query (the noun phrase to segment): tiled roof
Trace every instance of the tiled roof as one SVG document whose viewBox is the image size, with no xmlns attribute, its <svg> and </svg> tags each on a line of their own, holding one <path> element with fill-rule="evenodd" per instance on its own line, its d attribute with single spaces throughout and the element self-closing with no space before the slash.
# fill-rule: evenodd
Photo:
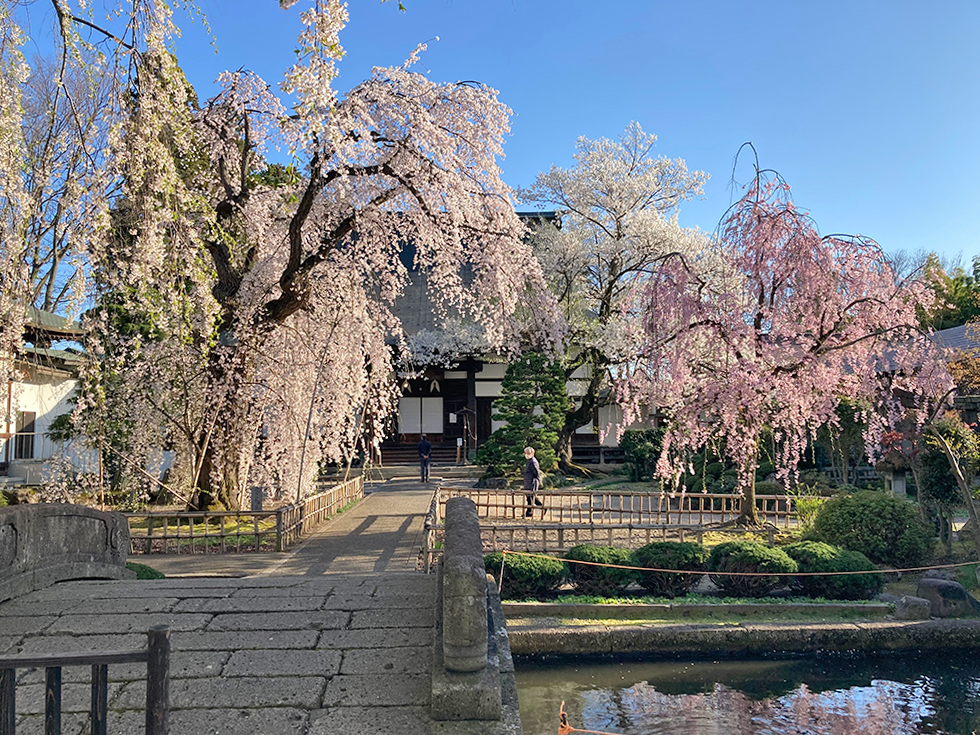
<svg viewBox="0 0 980 735">
<path fill-rule="evenodd" d="M 954 327 L 936 332 L 931 337 L 936 343 L 945 348 L 959 350 L 968 350 L 980 348 L 980 325 L 968 325 Z"/>
<path fill-rule="evenodd" d="M 27 308 L 25 323 L 25 331 L 42 333 L 50 337 L 59 338 L 68 338 L 83 335 L 85 332 L 79 323 L 53 313 L 31 306 Z"/>
</svg>

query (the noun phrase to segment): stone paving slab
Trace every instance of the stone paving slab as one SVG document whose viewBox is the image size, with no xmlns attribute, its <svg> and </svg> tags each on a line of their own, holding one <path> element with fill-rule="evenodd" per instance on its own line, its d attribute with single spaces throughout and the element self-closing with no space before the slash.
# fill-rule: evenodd
<svg viewBox="0 0 980 735">
<path fill-rule="evenodd" d="M 132 614 L 83 615 L 71 614 L 60 617 L 43 632 L 51 634 L 63 634 L 82 635 L 97 634 L 108 630 L 120 634 L 145 632 L 151 627 L 159 625 L 169 625 L 172 632 L 199 630 L 212 621 L 212 616 L 204 614 L 136 613 Z"/>
<path fill-rule="evenodd" d="M 244 632 L 240 631 L 228 632 L 213 631 L 205 632 L 178 633 L 172 636 L 172 646 L 178 650 L 207 650 L 228 651 L 258 649 L 312 649 L 316 646 L 319 637 L 317 631 L 254 631 Z"/>
<path fill-rule="evenodd" d="M 274 677 L 249 677 L 182 679 L 170 681 L 171 706 L 176 710 L 190 708 L 209 708 L 216 710 L 234 708 L 297 707 L 305 709 L 316 709 L 320 704 L 327 678 L 321 677 L 278 676 Z M 124 686 L 118 697 L 112 700 L 110 707 L 114 710 L 142 710 L 145 704 L 146 688 L 144 682 L 133 682 Z"/>
<path fill-rule="evenodd" d="M 348 657 L 351 653 L 328 649 L 316 650 L 272 650 L 255 649 L 234 652 L 221 672 L 223 677 L 256 676 L 310 676 L 314 675 L 332 677 L 340 672 L 342 658 Z"/>
<path fill-rule="evenodd" d="M 429 709 L 421 706 L 385 707 L 350 706 L 333 708 L 312 713 L 308 735 L 369 735 L 392 734 L 431 735 Z"/>
<path fill-rule="evenodd" d="M 131 597 L 121 597 L 117 599 L 103 599 L 80 602 L 71 608 L 70 613 L 79 615 L 92 614 L 103 615 L 141 613 L 197 612 L 193 610 L 174 610 L 175 606 L 181 601 L 178 597 L 156 597 L 135 596 Z"/>
<path fill-rule="evenodd" d="M 382 674 L 374 673 L 363 675 L 339 675 L 331 678 L 324 693 L 322 702 L 324 707 L 345 706 L 370 706 L 379 707 L 425 705 L 429 705 L 431 690 L 431 674 Z"/>
<path fill-rule="evenodd" d="M 328 595 L 344 593 L 351 594 L 370 594 L 373 590 L 375 583 L 357 575 L 327 575 L 323 576 L 294 576 L 286 578 L 292 582 L 288 585 L 270 586 L 262 583 L 266 580 L 278 578 L 252 577 L 241 580 L 241 586 L 233 592 L 232 597 L 248 597 L 271 596 L 279 597 Z"/>
<path fill-rule="evenodd" d="M 53 635 L 23 636 L 18 643 L 5 653 L 11 655 L 61 654 L 66 653 L 85 653 L 95 651 L 135 650 L 146 646 L 146 633 L 141 635 L 133 634 L 106 634 L 85 636 Z"/>
<path fill-rule="evenodd" d="M 423 608 L 388 609 L 381 605 L 380 609 L 360 610 L 351 612 L 350 629 L 368 628 L 378 628 L 433 627 L 434 623 L 433 607 Z"/>
<path fill-rule="evenodd" d="M 206 626 L 208 631 L 302 630 L 308 629 L 317 630 L 345 628 L 352 614 L 345 611 L 325 610 L 312 611 L 273 613 L 232 613 L 215 615 Z"/>
<path fill-rule="evenodd" d="M 13 617 L 38 617 L 52 614 L 52 607 L 50 601 L 27 601 L 22 597 L 5 602 L 0 607 L 0 626 L 7 619 Z M 81 603 L 73 604 L 66 600 L 59 607 L 59 612 L 63 614 Z"/>
<path fill-rule="evenodd" d="M 266 707 L 259 709 L 234 709 L 222 712 L 220 718 L 216 718 L 212 708 L 175 710 L 170 720 L 170 732 L 176 735 L 302 735 L 307 730 L 308 715 L 306 710 L 299 708 Z M 137 729 L 131 731 L 133 735 L 144 735 L 142 724 L 138 722 Z"/>
<path fill-rule="evenodd" d="M 198 598 L 182 600 L 175 606 L 173 612 L 186 613 L 206 612 L 211 613 L 251 613 L 274 612 L 317 611 L 323 608 L 327 595 L 312 596 L 300 596 L 280 597 L 268 596 L 254 597 Z"/>
<path fill-rule="evenodd" d="M 30 683 L 22 685 L 18 682 L 16 689 L 16 710 L 20 715 L 43 714 L 45 703 L 45 684 L 34 684 Z M 89 713 L 91 705 L 91 685 L 87 683 L 62 683 L 62 713 Z M 113 703 L 127 684 L 110 682 L 108 688 L 108 702 Z M 145 684 L 143 684 L 143 700 L 145 703 Z"/>
<path fill-rule="evenodd" d="M 393 674 L 416 673 L 423 674 L 431 671 L 432 659 L 431 639 L 428 646 L 373 649 L 355 649 L 345 651 L 339 673 L 346 675 L 370 674 L 380 671 Z"/>
<path fill-rule="evenodd" d="M 36 616 L 13 616 L 2 618 L 2 628 L 5 634 L 14 636 L 23 635 L 29 632 L 42 632 L 47 630 L 58 621 L 58 617 L 50 615 L 40 615 Z"/>
<path fill-rule="evenodd" d="M 35 714 L 21 717 L 16 721 L 16 735 L 45 735 L 45 720 L 43 714 Z M 61 722 L 62 728 L 62 735 L 79 735 L 88 730 L 89 716 L 81 714 L 63 713 Z"/>
<path fill-rule="evenodd" d="M 198 678 L 221 675 L 224 667 L 231 655 L 228 651 L 219 652 L 205 651 L 176 651 L 171 654 L 170 670 L 171 679 L 186 678 Z M 108 669 L 109 682 L 145 681 L 147 673 L 146 665 L 142 663 L 112 664 Z M 64 667 L 62 674 L 63 683 L 74 682 L 90 683 L 91 672 L 89 667 Z M 29 669 L 19 674 L 18 682 L 43 684 L 45 679 L 44 669 Z"/>
<path fill-rule="evenodd" d="M 319 648 L 356 649 L 379 649 L 412 646 L 424 646 L 432 643 L 432 631 L 428 628 L 403 628 L 343 630 L 323 630 L 315 647 Z"/>
</svg>

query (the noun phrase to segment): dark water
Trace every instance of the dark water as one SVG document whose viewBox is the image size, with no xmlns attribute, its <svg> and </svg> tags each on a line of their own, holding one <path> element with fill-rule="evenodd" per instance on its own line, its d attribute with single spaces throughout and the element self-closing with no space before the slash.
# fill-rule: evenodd
<svg viewBox="0 0 980 735">
<path fill-rule="evenodd" d="M 831 656 L 808 658 L 725 661 L 695 660 L 614 662 L 596 659 L 554 662 L 518 661 L 517 681 L 524 735 L 556 735 L 559 726 L 558 711 L 563 699 L 571 727 L 632 735 L 905 735 L 916 733 L 980 734 L 980 653 L 937 654 L 870 657 Z"/>
</svg>

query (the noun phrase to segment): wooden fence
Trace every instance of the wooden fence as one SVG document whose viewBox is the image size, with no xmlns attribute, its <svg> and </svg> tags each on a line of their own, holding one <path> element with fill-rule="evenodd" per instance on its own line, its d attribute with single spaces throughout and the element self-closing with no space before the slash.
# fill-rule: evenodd
<svg viewBox="0 0 980 735">
<path fill-rule="evenodd" d="M 552 524 L 623 524 L 704 526 L 724 523 L 737 518 L 740 513 L 742 498 L 736 495 L 696 493 L 674 493 L 559 489 L 537 493 L 535 497 L 544 504 L 533 508 L 531 518 Z M 527 504 L 525 493 L 518 491 L 486 490 L 467 488 L 442 487 L 438 489 L 437 522 L 441 521 L 446 500 L 451 497 L 464 496 L 475 501 L 480 519 L 509 520 L 524 523 Z M 794 497 L 783 495 L 756 496 L 756 507 L 762 522 L 783 529 L 796 528 Z"/>
<path fill-rule="evenodd" d="M 170 638 L 168 626 L 155 626 L 148 631 L 148 648 L 141 650 L 94 653 L 14 656 L 0 656 L 0 735 L 15 735 L 16 715 L 16 687 L 17 669 L 44 668 L 46 673 L 44 723 L 44 733 L 61 733 L 62 695 L 62 668 L 66 666 L 92 666 L 90 722 L 92 735 L 107 735 L 108 664 L 147 662 L 146 735 L 168 735 Z"/>
<path fill-rule="evenodd" d="M 522 491 L 487 490 L 468 488 L 440 487 L 433 494 L 425 523 L 420 565 L 430 571 L 440 550 L 441 525 L 446 501 L 452 497 L 469 497 L 476 504 L 485 551 L 504 549 L 540 552 L 557 552 L 585 543 L 635 548 L 654 541 L 703 541 L 705 531 L 745 534 L 745 529 L 716 527 L 739 516 L 742 498 L 732 495 L 586 490 L 552 490 L 535 494 L 543 505 L 534 505 L 528 518 L 526 496 Z M 756 496 L 756 505 L 770 544 L 774 542 L 776 531 L 797 528 L 794 500 L 791 496 Z"/>
<path fill-rule="evenodd" d="M 131 554 L 178 553 L 209 553 L 283 551 L 347 506 L 363 498 L 363 478 L 357 477 L 345 482 L 325 488 L 298 504 L 292 504 L 268 511 L 159 511 L 125 514 L 129 521 L 131 540 Z"/>
<path fill-rule="evenodd" d="M 363 477 L 359 476 L 329 488 L 309 497 L 302 503 L 281 507 L 277 512 L 277 550 L 282 551 L 288 548 L 303 536 L 329 520 L 342 509 L 355 502 L 363 499 Z"/>
</svg>

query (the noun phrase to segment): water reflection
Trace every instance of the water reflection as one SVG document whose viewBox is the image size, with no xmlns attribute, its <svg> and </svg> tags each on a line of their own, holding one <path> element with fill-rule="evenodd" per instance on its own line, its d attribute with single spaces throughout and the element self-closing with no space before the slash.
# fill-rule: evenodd
<svg viewBox="0 0 980 735">
<path fill-rule="evenodd" d="M 837 657 L 780 660 L 628 662 L 574 661 L 570 663 L 520 662 L 517 679 L 525 735 L 555 735 L 559 703 L 564 700 L 572 727 L 636 735 L 906 735 L 933 733 L 968 735 L 980 730 L 980 662 L 972 653 L 952 656 L 944 651 L 933 656 Z"/>
</svg>

